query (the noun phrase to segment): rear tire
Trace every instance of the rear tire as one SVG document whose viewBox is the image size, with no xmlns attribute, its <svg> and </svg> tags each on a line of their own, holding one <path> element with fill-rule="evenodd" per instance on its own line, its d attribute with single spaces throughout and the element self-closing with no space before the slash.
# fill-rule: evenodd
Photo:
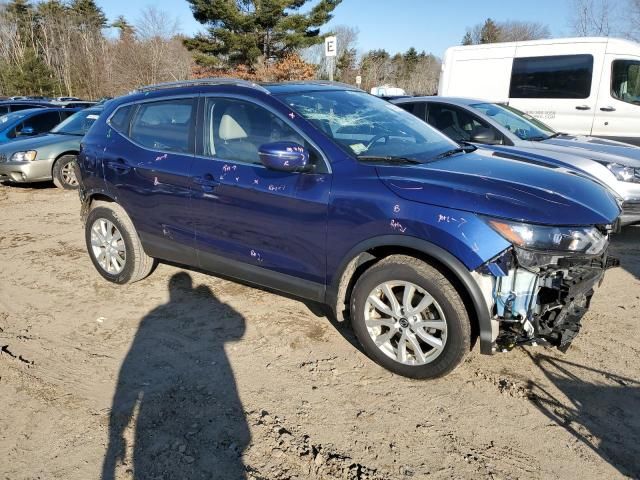
<svg viewBox="0 0 640 480">
<path fill-rule="evenodd" d="M 119 284 L 132 283 L 143 279 L 151 273 L 157 261 L 145 253 L 133 223 L 122 207 L 115 203 L 98 201 L 92 203 L 89 213 L 85 222 L 85 237 L 87 249 L 96 270 L 108 281 Z"/>
<path fill-rule="evenodd" d="M 469 317 L 460 295 L 450 281 L 436 268 L 416 258 L 402 255 L 392 255 L 382 260 L 363 273 L 354 286 L 350 302 L 351 320 L 354 331 L 366 354 L 377 363 L 396 374 L 417 379 L 429 379 L 444 376 L 461 364 L 471 348 L 471 329 Z"/>
<path fill-rule="evenodd" d="M 78 188 L 78 181 L 76 175 L 75 164 L 78 158 L 74 155 L 63 155 L 55 161 L 52 171 L 52 176 L 54 184 L 59 188 L 74 190 Z"/>
</svg>

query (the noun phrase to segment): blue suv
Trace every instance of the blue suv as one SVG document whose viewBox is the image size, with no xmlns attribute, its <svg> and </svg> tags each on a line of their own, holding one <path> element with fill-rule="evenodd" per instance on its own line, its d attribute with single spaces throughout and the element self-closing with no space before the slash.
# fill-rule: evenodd
<svg viewBox="0 0 640 480">
<path fill-rule="evenodd" d="M 591 298 L 606 269 L 617 262 L 607 256 L 609 237 L 620 213 L 618 201 L 604 188 L 579 173 L 511 159 L 508 155 L 478 156 L 472 147 L 461 147 L 403 109 L 346 85 L 312 82 L 259 85 L 238 80 L 208 80 L 151 86 L 110 102 L 83 140 L 78 165 L 87 247 L 94 266 L 106 280 L 120 284 L 141 280 L 151 273 L 157 260 L 183 264 L 328 306 L 328 313 L 341 321 L 349 319 L 365 353 L 388 370 L 413 378 L 441 377 L 459 365 L 479 337 L 481 352 L 488 354 L 535 341 L 567 348 L 576 335 Z"/>
</svg>

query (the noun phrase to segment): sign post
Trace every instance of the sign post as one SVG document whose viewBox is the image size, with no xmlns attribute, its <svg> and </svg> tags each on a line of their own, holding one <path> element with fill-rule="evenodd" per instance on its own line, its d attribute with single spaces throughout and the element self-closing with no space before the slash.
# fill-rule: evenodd
<svg viewBox="0 0 640 480">
<path fill-rule="evenodd" d="M 335 58 L 337 55 L 337 40 L 336 36 L 330 36 L 325 38 L 325 56 L 327 60 L 329 72 L 329 80 L 333 82 L 333 77 L 335 65 Z"/>
</svg>

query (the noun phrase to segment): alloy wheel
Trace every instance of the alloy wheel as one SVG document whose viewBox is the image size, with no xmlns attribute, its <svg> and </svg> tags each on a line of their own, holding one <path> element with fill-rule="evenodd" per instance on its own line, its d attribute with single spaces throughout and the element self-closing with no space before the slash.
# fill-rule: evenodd
<svg viewBox="0 0 640 480">
<path fill-rule="evenodd" d="M 441 307 L 425 289 L 411 282 L 403 281 L 388 281 L 379 285 L 371 291 L 365 304 L 364 319 L 369 335 L 379 350 L 392 359 L 402 364 L 414 366 L 427 364 L 433 361 L 442 353 L 447 341 L 447 322 Z"/>
<path fill-rule="evenodd" d="M 99 218 L 92 223 L 91 232 L 91 248 L 92 254 L 100 267 L 107 273 L 111 275 L 119 275 L 123 270 L 126 263 L 126 249 L 123 237 L 117 227 L 109 220 L 103 218 Z"/>
</svg>

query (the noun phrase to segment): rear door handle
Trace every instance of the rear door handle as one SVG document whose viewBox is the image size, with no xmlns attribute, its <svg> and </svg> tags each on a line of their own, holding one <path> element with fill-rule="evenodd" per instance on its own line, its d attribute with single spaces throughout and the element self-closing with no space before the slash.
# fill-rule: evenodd
<svg viewBox="0 0 640 480">
<path fill-rule="evenodd" d="M 127 173 L 131 168 L 129 164 L 122 158 L 119 158 L 115 160 L 107 160 L 105 163 L 107 167 L 119 173 Z"/>
<path fill-rule="evenodd" d="M 615 107 L 607 106 L 605 107 L 601 107 L 600 110 L 604 112 L 612 112 L 616 111 Z"/>
<path fill-rule="evenodd" d="M 587 105 L 580 105 L 575 107 L 577 110 L 586 111 L 591 109 L 591 107 Z"/>
</svg>

